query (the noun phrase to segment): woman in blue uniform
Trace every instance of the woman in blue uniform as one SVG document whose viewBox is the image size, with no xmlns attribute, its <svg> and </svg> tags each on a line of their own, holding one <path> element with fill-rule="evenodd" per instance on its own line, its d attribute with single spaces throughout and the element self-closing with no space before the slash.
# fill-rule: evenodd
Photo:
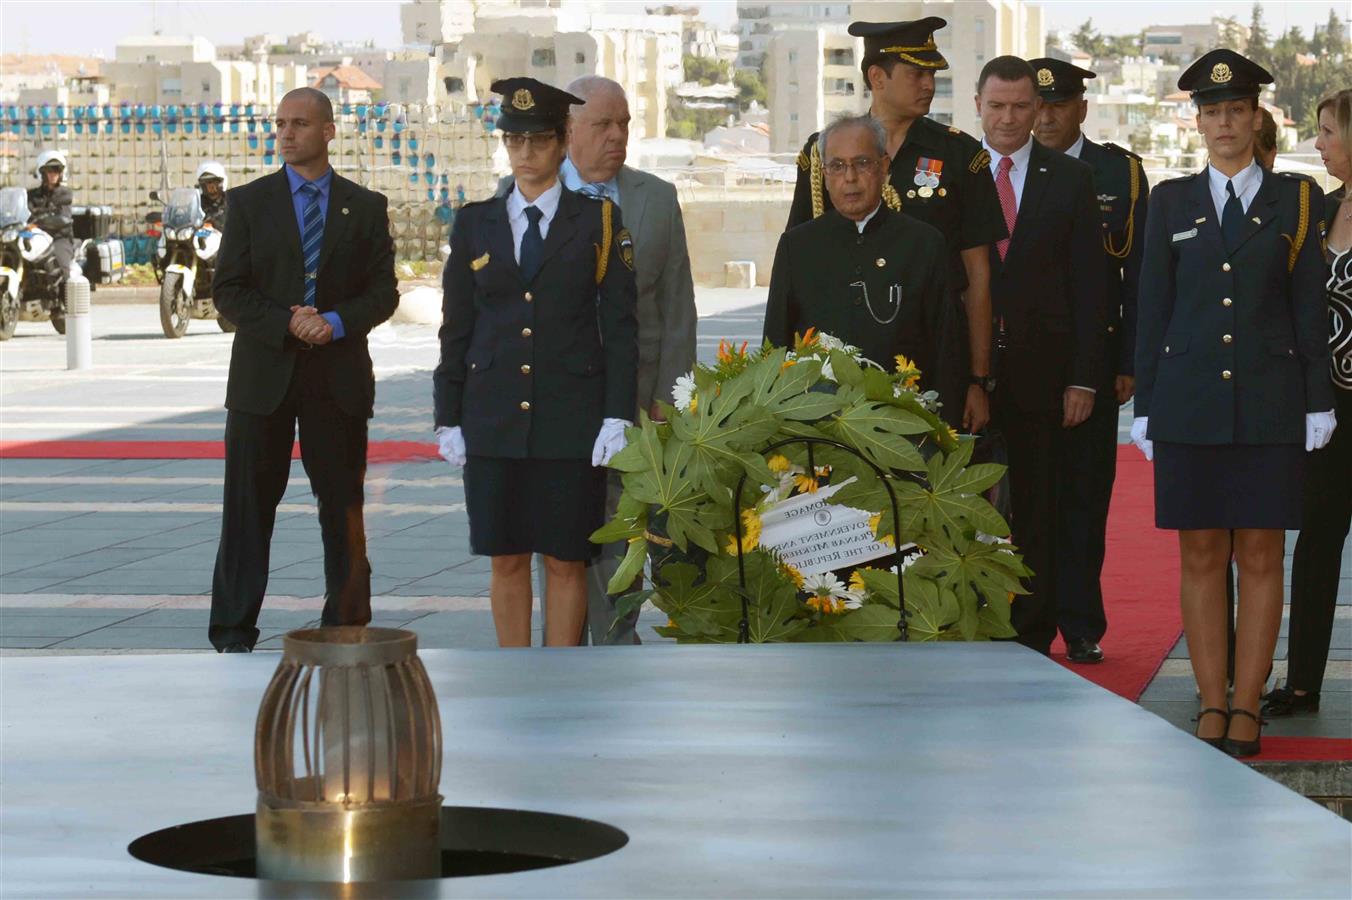
<svg viewBox="0 0 1352 900">
<path fill-rule="evenodd" d="M 1283 614 L 1283 531 L 1300 527 L 1304 453 L 1327 444 L 1334 427 L 1321 237 L 1322 192 L 1308 179 L 1265 172 L 1254 159 L 1257 96 L 1272 75 L 1234 51 L 1217 49 L 1199 58 L 1179 77 L 1179 88 L 1191 91 L 1210 162 L 1203 172 L 1162 183 L 1153 190 L 1138 298 L 1137 387 L 1132 438 L 1155 463 L 1156 525 L 1179 531 L 1182 612 L 1190 656 L 1201 697 L 1197 736 L 1238 757 L 1260 752 L 1259 699 Z M 1232 528 L 1240 584 L 1233 699 L 1227 704 L 1226 576 Z"/>
<path fill-rule="evenodd" d="M 602 524 L 604 511 L 603 465 L 625 445 L 624 432 L 637 402 L 637 319 L 632 243 L 614 204 L 566 191 L 559 180 L 568 107 L 583 100 L 531 78 L 495 81 L 491 90 L 504 96 L 499 120 L 515 181 L 508 195 L 464 206 L 455 219 L 443 281 L 444 295 L 440 361 L 434 375 L 436 429 L 441 456 L 463 468 L 472 552 L 492 557 L 491 604 L 500 646 L 531 645 L 531 554 L 543 554 L 547 570 L 545 645 L 578 645 L 586 610 L 585 567 L 599 549 L 588 536 Z"/>
</svg>

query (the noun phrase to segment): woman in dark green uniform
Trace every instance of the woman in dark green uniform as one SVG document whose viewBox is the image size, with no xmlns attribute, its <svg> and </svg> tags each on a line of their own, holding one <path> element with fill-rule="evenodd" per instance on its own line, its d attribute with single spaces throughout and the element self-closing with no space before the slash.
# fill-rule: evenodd
<svg viewBox="0 0 1352 900">
<path fill-rule="evenodd" d="M 637 325 L 632 243 L 614 204 L 567 191 L 558 179 L 568 107 L 584 101 L 529 77 L 496 81 L 491 89 L 505 98 L 499 120 L 515 180 L 508 195 L 464 206 L 456 217 L 445 272 L 441 356 L 434 378 L 437 435 L 442 457 L 463 467 L 472 552 L 492 557 L 491 605 L 501 646 L 529 646 L 531 633 L 530 555 L 542 553 L 548 570 L 545 644 L 578 645 L 586 610 L 585 567 L 600 549 L 588 537 L 603 521 L 605 463 L 624 446 L 624 432 L 637 402 Z"/>
<path fill-rule="evenodd" d="M 1265 172 L 1254 159 L 1257 97 L 1272 75 L 1233 51 L 1218 48 L 1197 59 L 1179 79 L 1179 88 L 1191 91 L 1210 161 L 1204 172 L 1160 183 L 1153 191 L 1138 298 L 1137 388 L 1132 438 L 1155 463 L 1156 525 L 1179 531 L 1182 611 L 1189 651 L 1202 700 L 1197 736 L 1239 757 L 1259 753 L 1259 699 L 1283 613 L 1283 531 L 1300 527 L 1304 452 L 1327 444 L 1334 426 L 1321 237 L 1322 192 L 1307 179 Z M 1232 529 L 1240 579 L 1234 697 L 1227 708 L 1225 583 Z"/>
</svg>

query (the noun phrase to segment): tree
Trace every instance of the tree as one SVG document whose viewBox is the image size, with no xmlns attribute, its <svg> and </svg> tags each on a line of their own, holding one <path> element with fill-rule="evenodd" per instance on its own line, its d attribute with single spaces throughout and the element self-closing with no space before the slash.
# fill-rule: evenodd
<svg viewBox="0 0 1352 900">
<path fill-rule="evenodd" d="M 746 111 L 753 101 L 764 107 L 767 101 L 767 92 L 761 75 L 757 72 L 745 69 L 734 72 L 734 83 L 739 91 L 739 107 L 742 111 Z"/>
<path fill-rule="evenodd" d="M 1091 17 L 1075 29 L 1071 36 L 1071 40 L 1078 49 L 1096 59 L 1107 55 L 1107 43 L 1099 32 L 1093 26 Z"/>
<path fill-rule="evenodd" d="M 1270 38 L 1263 21 L 1263 10 L 1260 3 L 1255 3 L 1252 8 L 1249 37 L 1246 49 L 1246 55 L 1255 62 L 1266 67 L 1271 64 Z"/>
<path fill-rule="evenodd" d="M 725 83 L 729 80 L 729 64 L 725 61 L 714 58 L 700 57 L 692 55 L 684 55 L 683 60 L 684 80 L 706 85 Z"/>
</svg>

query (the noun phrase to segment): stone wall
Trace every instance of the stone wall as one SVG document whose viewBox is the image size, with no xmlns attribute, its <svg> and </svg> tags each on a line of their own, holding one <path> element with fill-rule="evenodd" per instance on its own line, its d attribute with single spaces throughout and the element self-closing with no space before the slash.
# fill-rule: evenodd
<svg viewBox="0 0 1352 900">
<path fill-rule="evenodd" d="M 733 261 L 751 261 L 755 263 L 756 285 L 768 285 L 775 251 L 788 217 L 790 203 L 788 199 L 761 199 L 749 191 L 743 196 L 721 193 L 718 197 L 682 196 L 681 202 L 694 280 L 700 286 L 726 286 L 725 263 Z"/>
</svg>

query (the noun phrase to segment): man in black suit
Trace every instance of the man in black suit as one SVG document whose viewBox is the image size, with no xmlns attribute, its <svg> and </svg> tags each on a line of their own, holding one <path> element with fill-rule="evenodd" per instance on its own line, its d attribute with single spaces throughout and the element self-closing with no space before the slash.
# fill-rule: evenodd
<svg viewBox="0 0 1352 900">
<path fill-rule="evenodd" d="M 1056 557 L 1057 479 L 1066 462 L 1065 433 L 1083 423 L 1093 410 L 1096 387 L 1106 380 L 1105 262 L 1092 171 L 1088 165 L 1041 146 L 1030 136 L 1039 110 L 1035 71 L 1024 59 L 1005 55 L 988 61 L 980 76 L 976 100 L 1009 237 L 991 249 L 992 289 L 998 367 L 992 419 L 1008 439 L 1013 537 L 1034 573 L 1029 585 L 1031 593 L 1015 600 L 1011 621 L 1025 645 L 1047 654 L 1057 629 Z"/>
<path fill-rule="evenodd" d="M 1132 399 L 1138 280 L 1143 253 L 1149 188 L 1139 156 L 1112 143 L 1099 144 L 1087 138 L 1080 128 L 1086 117 L 1085 80 L 1097 77 L 1095 73 L 1051 57 L 1029 60 L 1035 70 L 1041 103 L 1034 136 L 1042 145 L 1087 163 L 1092 168 L 1106 257 L 1107 341 L 1108 355 L 1104 381 L 1098 385 L 1093 410 L 1084 423 L 1066 432 L 1067 465 L 1058 484 L 1057 561 L 1058 622 L 1071 662 L 1093 664 L 1104 659 L 1099 643 L 1107 628 L 1100 578 L 1104 559 L 1107 522 L 1116 469 L 1119 406 Z"/>
<path fill-rule="evenodd" d="M 220 313 L 236 326 L 227 390 L 226 457 L 223 524 L 214 577 L 209 637 L 219 652 L 249 652 L 259 633 L 255 625 L 267 585 L 270 543 L 277 506 L 286 489 L 297 421 L 303 464 L 317 499 L 325 554 L 326 600 L 322 615 L 323 625 L 363 625 L 370 621 L 370 567 L 366 557 L 362 514 L 368 419 L 373 415 L 374 375 L 365 335 L 392 315 L 399 302 L 385 197 L 337 175 L 330 167 L 327 146 L 336 133 L 331 103 L 322 92 L 302 87 L 286 94 L 276 112 L 276 132 L 285 166 L 281 170 L 229 192 L 230 228 L 224 235 L 212 292 Z"/>
</svg>

